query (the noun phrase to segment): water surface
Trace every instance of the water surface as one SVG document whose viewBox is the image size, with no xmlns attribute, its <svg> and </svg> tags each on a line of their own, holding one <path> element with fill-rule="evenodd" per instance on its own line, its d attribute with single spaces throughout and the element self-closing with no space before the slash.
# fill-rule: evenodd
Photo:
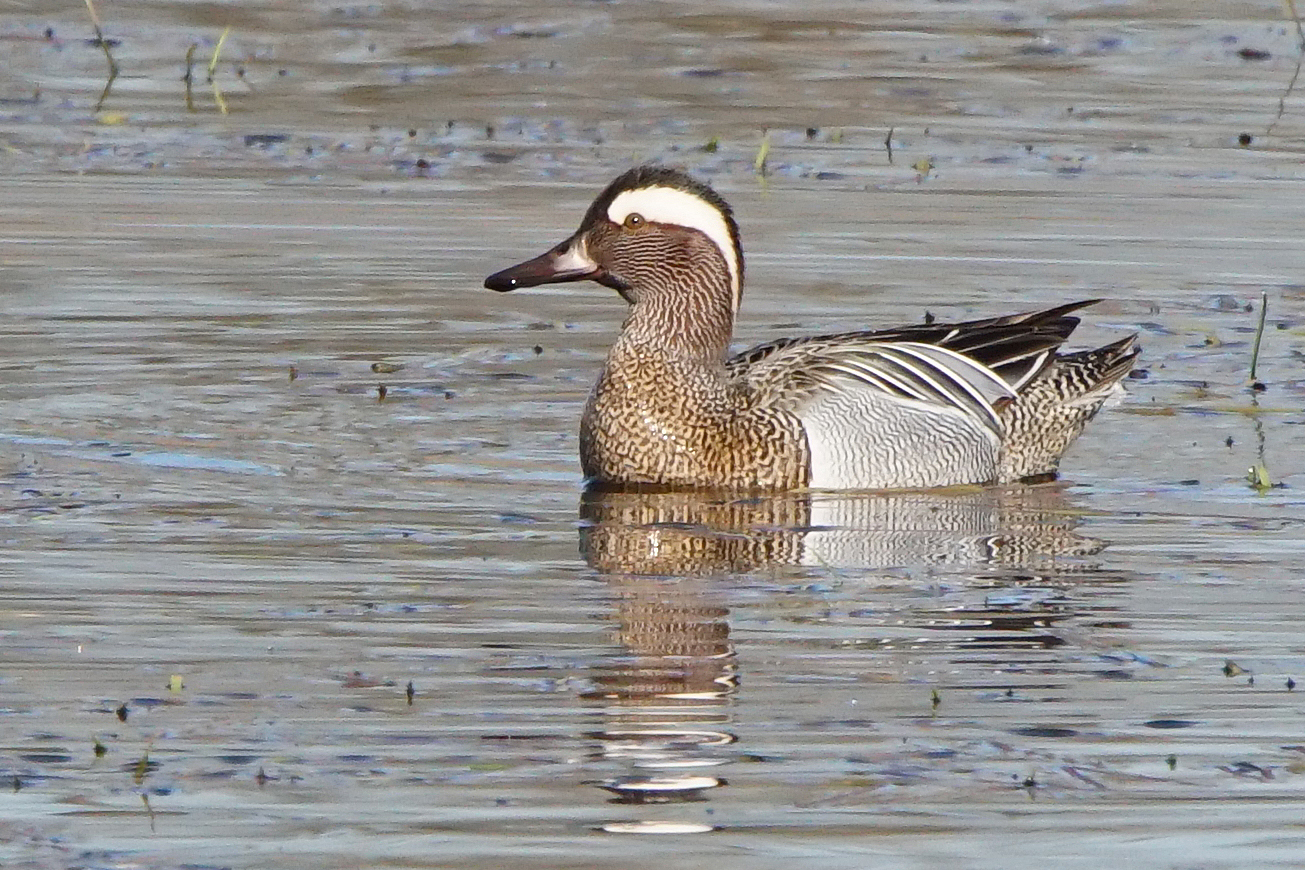
<svg viewBox="0 0 1305 870">
<path fill-rule="evenodd" d="M 35 2 L 0 16 L 0 662 L 0 865 L 23 868 L 660 866 L 955 867 L 1296 867 L 1304 853 L 1301 629 L 1305 551 L 1305 276 L 1302 97 L 1286 91 L 1296 65 L 1295 32 L 1274 4 L 930 4 L 723 5 L 708 13 L 671 4 L 239 5 L 138 2 L 99 8 L 124 72 L 102 100 L 104 59 L 79 11 Z M 746 498 L 583 495 L 575 455 L 579 410 L 623 311 L 605 289 L 571 284 L 499 297 L 480 288 L 484 275 L 560 241 L 609 177 L 643 158 L 673 161 L 709 180 L 736 205 L 750 259 L 740 340 L 999 313 L 1101 296 L 1074 340 L 1082 346 L 1141 331 L 1145 353 L 1128 402 L 1095 420 L 1052 485 L 926 494 Z M 1247 375 L 1262 293 L 1270 305 L 1255 391 Z M 232 27 L 214 75 L 226 116 L 202 76 L 224 27 Z M 191 112 L 180 79 L 189 45 L 198 44 Z M 1249 486 L 1246 469 L 1262 463 L 1272 487 Z M 753 169 L 766 136 L 766 175 Z"/>
</svg>

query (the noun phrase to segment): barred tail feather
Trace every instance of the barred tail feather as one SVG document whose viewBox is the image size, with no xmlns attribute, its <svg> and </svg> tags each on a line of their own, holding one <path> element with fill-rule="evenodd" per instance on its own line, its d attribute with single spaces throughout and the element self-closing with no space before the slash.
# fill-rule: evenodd
<svg viewBox="0 0 1305 870">
<path fill-rule="evenodd" d="M 1056 473 L 1061 456 L 1100 409 L 1121 399 L 1124 392 L 1121 382 L 1131 371 L 1140 351 L 1136 345 L 1137 337 L 1133 335 L 1099 348 L 1060 356 L 1023 390 L 1016 401 L 1006 408 L 1003 417 L 1006 430 L 1000 477 L 1003 482 Z"/>
</svg>

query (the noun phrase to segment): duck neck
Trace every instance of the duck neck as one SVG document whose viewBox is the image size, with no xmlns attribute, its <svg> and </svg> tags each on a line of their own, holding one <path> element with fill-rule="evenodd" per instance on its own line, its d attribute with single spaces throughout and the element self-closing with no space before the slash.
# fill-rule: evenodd
<svg viewBox="0 0 1305 870">
<path fill-rule="evenodd" d="M 734 315 L 731 290 L 727 282 L 708 282 L 700 275 L 699 280 L 664 285 L 639 291 L 623 327 L 619 342 L 630 347 L 638 347 L 640 351 L 707 363 L 723 363 L 732 335 Z"/>
</svg>

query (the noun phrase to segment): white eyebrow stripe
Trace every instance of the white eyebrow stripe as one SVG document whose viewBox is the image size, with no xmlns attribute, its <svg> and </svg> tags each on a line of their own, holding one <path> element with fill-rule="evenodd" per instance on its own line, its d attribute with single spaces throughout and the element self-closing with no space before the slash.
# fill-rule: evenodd
<svg viewBox="0 0 1305 870">
<path fill-rule="evenodd" d="M 630 213 L 637 213 L 647 220 L 694 229 L 706 235 L 718 248 L 729 270 L 734 310 L 738 310 L 741 292 L 738 256 L 727 222 L 719 209 L 694 194 L 671 187 L 655 186 L 622 192 L 614 198 L 607 211 L 608 219 L 620 225 Z"/>
</svg>

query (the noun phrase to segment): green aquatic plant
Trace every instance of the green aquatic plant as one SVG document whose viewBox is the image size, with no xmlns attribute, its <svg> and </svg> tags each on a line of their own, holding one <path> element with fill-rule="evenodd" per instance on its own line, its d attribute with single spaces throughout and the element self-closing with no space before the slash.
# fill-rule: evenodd
<svg viewBox="0 0 1305 870">
<path fill-rule="evenodd" d="M 1267 290 L 1262 295 L 1260 310 L 1260 315 L 1253 345 L 1250 367 L 1250 379 L 1253 386 L 1257 380 L 1257 368 L 1267 316 Z"/>
<path fill-rule="evenodd" d="M 224 30 L 215 45 L 213 53 L 208 66 L 207 75 L 207 80 L 212 86 L 215 101 L 222 115 L 229 114 L 228 105 L 215 79 L 215 72 L 222 49 L 231 31 L 231 27 L 227 26 Z"/>
<path fill-rule="evenodd" d="M 1305 29 L 1303 25 L 1294 0 L 1285 0 L 1286 7 L 1295 27 L 1299 52 L 1292 77 L 1279 98 L 1277 112 L 1266 128 L 1265 135 L 1271 134 L 1274 128 L 1285 114 L 1286 101 L 1294 91 L 1302 69 L 1302 61 L 1305 57 Z"/>
<path fill-rule="evenodd" d="M 759 175 L 765 176 L 767 171 L 767 162 L 770 150 L 770 140 L 768 131 L 763 131 L 762 139 L 758 151 L 754 160 L 754 172 Z"/>
<path fill-rule="evenodd" d="M 101 23 L 92 0 L 84 0 L 92 22 L 96 37 L 96 42 L 103 50 L 109 69 L 109 79 L 110 85 L 119 73 L 119 68 L 110 50 L 110 45 L 103 33 Z M 108 89 L 106 85 L 105 96 Z"/>
<path fill-rule="evenodd" d="M 119 67 L 110 50 L 110 43 L 104 36 L 100 20 L 92 0 L 85 0 L 95 33 L 95 41 L 103 51 L 108 65 L 109 73 L 104 87 L 95 107 L 95 111 L 98 113 L 110 94 L 113 85 L 119 73 Z"/>
<path fill-rule="evenodd" d="M 1250 486 L 1261 494 L 1275 487 L 1266 465 L 1262 461 L 1249 468 L 1247 475 L 1247 480 Z"/>
</svg>

